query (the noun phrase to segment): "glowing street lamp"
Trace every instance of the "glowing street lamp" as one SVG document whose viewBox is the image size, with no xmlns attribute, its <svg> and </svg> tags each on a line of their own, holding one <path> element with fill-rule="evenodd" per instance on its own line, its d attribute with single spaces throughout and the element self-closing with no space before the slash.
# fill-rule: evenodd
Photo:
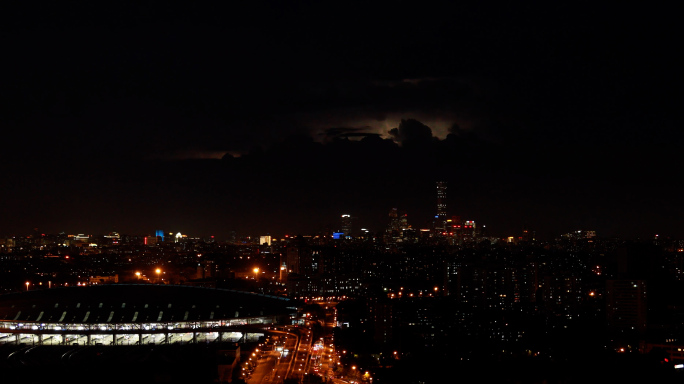
<svg viewBox="0 0 684 384">
<path fill-rule="evenodd" d="M 160 279 L 161 269 L 159 268 L 158 267 L 155 271 L 157 275 L 158 282 L 162 281 Z"/>
<path fill-rule="evenodd" d="M 258 276 L 259 270 L 258 266 L 257 268 L 256 266 L 253 270 L 253 271 L 255 275 L 255 281 L 256 281 Z"/>
<path fill-rule="evenodd" d="M 28 280 L 25 284 L 28 292 L 30 283 L 30 281 L 29 283 Z"/>
</svg>

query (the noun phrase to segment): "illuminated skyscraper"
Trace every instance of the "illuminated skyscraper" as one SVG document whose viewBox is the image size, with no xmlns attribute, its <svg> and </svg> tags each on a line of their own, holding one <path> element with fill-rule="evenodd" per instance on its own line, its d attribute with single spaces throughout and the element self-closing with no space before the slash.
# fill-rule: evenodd
<svg viewBox="0 0 684 384">
<path fill-rule="evenodd" d="M 444 230 L 447 221 L 446 216 L 446 188 L 447 190 L 446 182 L 441 181 L 437 183 L 437 210 L 435 228 L 439 230 Z"/>
<path fill-rule="evenodd" d="M 352 217 L 348 214 L 343 214 L 341 217 L 341 232 L 344 233 L 344 237 L 348 237 L 351 236 L 352 228 Z"/>
<path fill-rule="evenodd" d="M 408 222 L 408 215 L 403 212 L 400 213 L 397 208 L 392 208 L 389 213 L 389 217 L 390 221 L 386 231 L 386 241 L 394 243 L 403 241 L 403 239 L 407 233 L 410 229 Z"/>
</svg>

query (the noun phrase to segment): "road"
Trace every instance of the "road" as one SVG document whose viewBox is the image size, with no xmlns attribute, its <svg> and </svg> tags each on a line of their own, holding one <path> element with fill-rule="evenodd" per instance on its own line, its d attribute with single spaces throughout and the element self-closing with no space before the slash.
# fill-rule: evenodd
<svg viewBox="0 0 684 384">
<path fill-rule="evenodd" d="M 247 384 L 281 384 L 288 374 L 294 365 L 295 359 L 294 360 L 295 351 L 300 340 L 299 334 L 295 332 L 291 332 L 289 327 L 277 327 L 282 330 L 270 331 L 280 339 L 275 343 L 271 342 L 267 348 L 272 350 L 262 353 L 258 358 L 256 368 L 246 380 Z"/>
<path fill-rule="evenodd" d="M 331 379 L 337 363 L 332 334 L 332 329 L 336 323 L 336 313 L 335 308 L 331 306 L 325 319 L 318 321 L 322 330 L 322 336 L 314 340 L 312 328 L 317 321 L 309 321 L 303 326 L 279 326 L 269 332 L 274 335 L 279 335 L 280 341 L 272 351 L 265 352 L 259 357 L 257 366 L 252 373 L 245 381 L 249 384 L 282 384 L 283 380 L 287 378 L 296 380 L 301 383 L 306 381 L 308 375 L 319 375 L 325 379 Z"/>
</svg>

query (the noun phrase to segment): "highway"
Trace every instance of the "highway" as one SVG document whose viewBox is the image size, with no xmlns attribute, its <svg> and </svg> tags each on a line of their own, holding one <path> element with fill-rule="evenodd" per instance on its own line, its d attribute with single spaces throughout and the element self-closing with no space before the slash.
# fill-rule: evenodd
<svg viewBox="0 0 684 384">
<path fill-rule="evenodd" d="M 296 352 L 300 343 L 300 334 L 294 327 L 282 326 L 268 331 L 271 335 L 268 344 L 262 347 L 267 351 L 260 351 L 257 356 L 257 365 L 254 370 L 246 379 L 247 384 L 281 384 L 286 378 L 291 377 L 291 372 L 295 369 L 296 361 Z"/>
<path fill-rule="evenodd" d="M 332 379 L 334 370 L 336 366 L 336 355 L 333 344 L 332 329 L 336 321 L 336 313 L 333 306 L 324 320 L 308 321 L 302 326 L 279 326 L 269 332 L 273 335 L 280 335 L 279 343 L 266 346 L 268 352 L 264 352 L 259 356 L 258 365 L 246 380 L 248 384 L 281 384 L 284 379 L 293 379 L 300 383 L 306 383 L 311 375 L 320 375 L 324 380 Z M 312 328 L 316 325 L 321 325 L 322 334 L 315 339 Z"/>
</svg>

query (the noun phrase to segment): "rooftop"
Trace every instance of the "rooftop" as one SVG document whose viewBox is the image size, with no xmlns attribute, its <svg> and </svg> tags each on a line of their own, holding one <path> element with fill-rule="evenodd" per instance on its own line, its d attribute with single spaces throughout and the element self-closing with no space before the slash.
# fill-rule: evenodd
<svg viewBox="0 0 684 384">
<path fill-rule="evenodd" d="M 200 321 L 282 315 L 291 312 L 288 308 L 293 306 L 292 301 L 286 298 L 239 291 L 174 285 L 122 284 L 59 288 L 0 295 L 0 321 L 16 321 L 54 323 L 134 323 L 155 322 Z"/>
</svg>

